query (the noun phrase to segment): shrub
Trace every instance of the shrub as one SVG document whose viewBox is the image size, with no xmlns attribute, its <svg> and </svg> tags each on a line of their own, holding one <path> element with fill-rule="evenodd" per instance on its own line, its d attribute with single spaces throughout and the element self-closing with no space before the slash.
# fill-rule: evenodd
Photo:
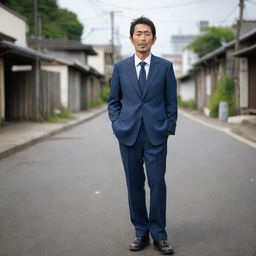
<svg viewBox="0 0 256 256">
<path fill-rule="evenodd" d="M 179 106 L 191 109 L 196 109 L 196 101 L 194 99 L 190 99 L 186 101 L 183 101 L 181 95 L 178 95 L 177 100 L 178 100 L 178 104 Z"/>
<path fill-rule="evenodd" d="M 59 119 L 60 118 L 69 119 L 75 119 L 75 115 L 74 117 L 69 111 L 64 110 L 59 113 L 61 114 L 58 114 Z"/>
<path fill-rule="evenodd" d="M 45 121 L 51 123 L 59 123 L 60 121 L 59 117 L 55 114 L 53 112 L 53 114 L 47 117 Z"/>
<path fill-rule="evenodd" d="M 218 115 L 218 110 L 219 102 L 221 101 L 225 101 L 228 103 L 229 109 L 229 116 L 234 114 L 235 106 L 235 90 L 234 83 L 233 79 L 229 76 L 228 75 L 224 75 L 220 77 L 217 83 L 217 87 L 215 92 L 212 98 L 210 105 L 210 116 L 215 117 L 219 116 Z"/>
<path fill-rule="evenodd" d="M 181 106 L 182 102 L 182 98 L 181 95 L 178 95 L 177 98 L 178 105 Z"/>
<path fill-rule="evenodd" d="M 96 98 L 92 100 L 91 105 L 92 107 L 96 107 L 104 103 L 105 102 L 101 99 L 103 98 Z"/>
<path fill-rule="evenodd" d="M 103 100 L 103 101 L 107 102 L 110 94 L 110 87 L 108 86 L 106 86 L 102 88 L 101 93 L 101 97 Z"/>
</svg>

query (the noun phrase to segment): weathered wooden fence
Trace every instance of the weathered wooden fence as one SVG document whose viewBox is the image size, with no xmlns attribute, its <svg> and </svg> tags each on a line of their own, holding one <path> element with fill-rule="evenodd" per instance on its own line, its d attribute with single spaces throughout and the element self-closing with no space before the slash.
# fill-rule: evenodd
<svg viewBox="0 0 256 256">
<path fill-rule="evenodd" d="M 34 95 L 34 77 L 33 72 L 29 71 L 25 71 L 13 72 L 9 69 L 6 73 L 5 92 L 5 108 L 6 120 L 12 121 L 15 120 L 33 120 L 33 109 L 34 103 L 36 99 Z M 43 119 L 47 118 L 55 109 L 61 109 L 60 90 L 60 78 L 59 73 L 52 72 L 46 71 L 41 71 L 40 73 L 39 102 L 39 116 Z"/>
<path fill-rule="evenodd" d="M 39 106 L 39 110 L 42 118 L 46 119 L 47 117 L 53 113 L 55 109 L 57 109 L 61 110 L 61 106 L 60 85 L 60 74 L 56 72 L 51 72 L 42 70 L 40 74 L 40 86 L 39 99 L 40 101 Z"/>
</svg>

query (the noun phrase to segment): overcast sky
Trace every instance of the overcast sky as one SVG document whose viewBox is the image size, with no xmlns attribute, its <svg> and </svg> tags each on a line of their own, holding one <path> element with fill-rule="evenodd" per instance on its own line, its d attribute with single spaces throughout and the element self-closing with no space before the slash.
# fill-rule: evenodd
<svg viewBox="0 0 256 256">
<path fill-rule="evenodd" d="M 69 9 L 77 14 L 80 21 L 84 26 L 82 41 L 87 44 L 109 44 L 111 35 L 110 11 L 116 11 L 115 16 L 115 21 L 116 43 L 118 43 L 118 38 L 121 45 L 123 54 L 133 54 L 133 48 L 129 41 L 129 28 L 131 20 L 143 15 L 151 19 L 155 24 L 157 32 L 157 40 L 152 49 L 153 53 L 158 55 L 171 53 L 170 42 L 171 35 L 180 34 L 199 34 L 199 29 L 198 24 L 200 20 L 208 20 L 211 26 L 229 26 L 235 22 L 239 15 L 239 0 L 58 0 L 60 7 Z M 244 19 L 256 19 L 256 0 L 245 0 Z"/>
</svg>

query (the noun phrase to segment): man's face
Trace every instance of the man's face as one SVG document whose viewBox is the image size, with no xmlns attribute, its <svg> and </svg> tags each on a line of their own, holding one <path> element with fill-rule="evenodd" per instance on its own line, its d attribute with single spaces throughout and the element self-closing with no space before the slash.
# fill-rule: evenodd
<svg viewBox="0 0 256 256">
<path fill-rule="evenodd" d="M 130 35 L 130 40 L 131 42 L 134 46 L 136 51 L 142 53 L 142 54 L 145 53 L 150 52 L 151 48 L 154 43 L 157 37 L 153 38 L 151 27 L 145 24 L 137 24 L 135 27 L 134 32 L 132 38 Z"/>
</svg>

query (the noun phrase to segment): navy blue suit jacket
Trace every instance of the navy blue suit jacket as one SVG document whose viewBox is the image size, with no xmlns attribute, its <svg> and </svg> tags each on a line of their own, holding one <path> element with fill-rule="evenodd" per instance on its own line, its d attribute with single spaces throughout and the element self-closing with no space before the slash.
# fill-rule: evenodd
<svg viewBox="0 0 256 256">
<path fill-rule="evenodd" d="M 140 91 L 135 67 L 134 56 L 125 59 L 115 64 L 111 81 L 111 90 L 108 103 L 109 118 L 112 122 L 113 131 L 120 142 L 131 147 L 135 142 L 141 125 L 142 118 L 147 133 L 149 137 L 150 141 L 153 145 L 159 145 L 165 142 L 169 134 L 175 134 L 177 115 L 177 104 L 176 81 L 173 69 L 172 63 L 162 58 L 152 55 L 149 71 L 143 94 Z"/>
</svg>

